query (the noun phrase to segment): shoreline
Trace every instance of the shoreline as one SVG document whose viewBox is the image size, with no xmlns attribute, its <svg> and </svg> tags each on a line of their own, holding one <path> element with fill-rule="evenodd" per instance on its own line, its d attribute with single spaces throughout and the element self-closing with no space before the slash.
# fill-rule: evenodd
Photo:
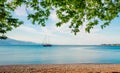
<svg viewBox="0 0 120 73">
<path fill-rule="evenodd" d="M 87 63 L 89 64 L 31 64 L 25 65 L 27 64 L 23 65 L 25 64 L 21 65 L 0 65 L 0 73 L 120 73 L 120 64 L 93 64 Z"/>
</svg>

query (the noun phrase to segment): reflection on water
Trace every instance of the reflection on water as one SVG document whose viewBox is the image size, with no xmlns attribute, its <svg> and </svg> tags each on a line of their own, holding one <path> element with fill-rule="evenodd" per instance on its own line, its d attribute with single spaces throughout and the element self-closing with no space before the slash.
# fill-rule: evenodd
<svg viewBox="0 0 120 73">
<path fill-rule="evenodd" d="M 65 64 L 74 63 L 119 63 L 120 65 L 120 46 L 54 46 L 50 47 L 34 46 L 0 46 L 0 65 L 17 64 L 63 64 L 67 63 Z"/>
</svg>

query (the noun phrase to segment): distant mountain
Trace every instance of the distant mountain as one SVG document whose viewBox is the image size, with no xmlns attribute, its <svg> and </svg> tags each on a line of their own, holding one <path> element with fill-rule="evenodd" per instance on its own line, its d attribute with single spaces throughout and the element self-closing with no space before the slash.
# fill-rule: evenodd
<svg viewBox="0 0 120 73">
<path fill-rule="evenodd" d="M 0 45 L 41 45 L 36 43 L 31 42 L 21 41 L 8 38 L 9 39 L 4 40 L 0 40 Z"/>
<path fill-rule="evenodd" d="M 120 44 L 103 44 L 101 45 L 108 46 L 120 46 Z"/>
</svg>

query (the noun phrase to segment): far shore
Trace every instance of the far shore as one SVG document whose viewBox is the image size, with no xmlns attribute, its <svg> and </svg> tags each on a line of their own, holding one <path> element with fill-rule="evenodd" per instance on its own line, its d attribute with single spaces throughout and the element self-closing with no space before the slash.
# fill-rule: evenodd
<svg viewBox="0 0 120 73">
<path fill-rule="evenodd" d="M 0 73 L 120 73 L 120 64 L 33 64 L 29 65 L 1 65 L 0 68 Z"/>
</svg>

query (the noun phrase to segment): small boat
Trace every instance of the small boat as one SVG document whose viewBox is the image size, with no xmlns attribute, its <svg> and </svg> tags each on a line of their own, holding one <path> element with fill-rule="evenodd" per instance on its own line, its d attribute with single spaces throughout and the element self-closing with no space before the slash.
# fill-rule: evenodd
<svg viewBox="0 0 120 73">
<path fill-rule="evenodd" d="M 49 44 L 49 42 L 48 37 L 45 37 L 42 45 L 44 47 L 51 47 L 52 45 L 53 44 Z"/>
<path fill-rule="evenodd" d="M 44 47 L 49 47 L 53 45 L 50 44 L 43 44 Z"/>
</svg>

